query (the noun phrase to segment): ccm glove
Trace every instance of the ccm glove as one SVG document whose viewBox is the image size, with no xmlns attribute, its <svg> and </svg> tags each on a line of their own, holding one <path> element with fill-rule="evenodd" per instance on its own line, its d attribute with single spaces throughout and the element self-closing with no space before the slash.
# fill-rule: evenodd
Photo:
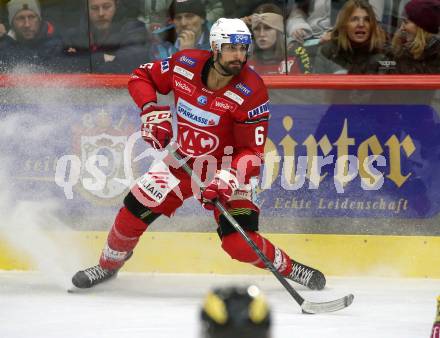
<svg viewBox="0 0 440 338">
<path fill-rule="evenodd" d="M 238 180 L 235 175 L 235 171 L 231 170 L 218 170 L 215 175 L 213 179 L 206 188 L 202 191 L 202 205 L 205 209 L 210 210 L 214 210 L 215 208 L 214 203 L 213 205 L 214 200 L 219 200 L 223 204 L 227 202 L 231 197 L 233 193 L 237 190 L 238 186 Z"/>
<path fill-rule="evenodd" d="M 153 148 L 158 150 L 162 149 L 167 146 L 172 138 L 173 134 L 172 129 L 172 120 L 171 115 L 170 106 L 159 106 L 152 104 L 154 105 L 149 105 L 142 111 L 141 116 L 142 125 L 141 128 L 141 134 L 143 139 L 148 143 L 153 146 Z"/>
</svg>

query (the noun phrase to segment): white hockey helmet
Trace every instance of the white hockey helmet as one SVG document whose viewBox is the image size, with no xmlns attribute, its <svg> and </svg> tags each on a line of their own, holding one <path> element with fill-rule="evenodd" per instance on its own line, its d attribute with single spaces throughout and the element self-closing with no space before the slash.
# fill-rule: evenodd
<svg viewBox="0 0 440 338">
<path fill-rule="evenodd" d="M 213 41 L 215 44 L 215 50 L 221 52 L 221 48 L 222 44 L 226 43 L 231 44 L 244 44 L 248 45 L 248 50 L 249 52 L 252 43 L 252 39 L 251 34 L 247 26 L 241 19 L 236 19 L 220 18 L 212 25 L 210 32 L 210 44 L 212 49 Z"/>
</svg>

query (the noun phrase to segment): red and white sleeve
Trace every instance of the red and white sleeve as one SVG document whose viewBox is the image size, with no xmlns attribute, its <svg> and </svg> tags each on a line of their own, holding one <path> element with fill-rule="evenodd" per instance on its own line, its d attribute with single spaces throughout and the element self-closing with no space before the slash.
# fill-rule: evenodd
<svg viewBox="0 0 440 338">
<path fill-rule="evenodd" d="M 152 62 L 141 65 L 133 71 L 128 82 L 128 90 L 134 101 L 141 110 L 145 104 L 149 102 L 157 102 L 157 92 L 164 95 L 168 94 L 172 89 L 172 85 L 171 66 L 173 62 L 172 58 L 164 60 Z"/>
</svg>

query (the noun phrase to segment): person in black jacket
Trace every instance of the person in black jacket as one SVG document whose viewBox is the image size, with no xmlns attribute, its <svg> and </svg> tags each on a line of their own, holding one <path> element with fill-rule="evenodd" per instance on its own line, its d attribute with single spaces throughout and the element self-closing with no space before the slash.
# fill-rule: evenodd
<svg viewBox="0 0 440 338">
<path fill-rule="evenodd" d="M 400 27 L 393 36 L 391 56 L 395 63 L 394 73 L 407 74 L 440 74 L 440 39 L 438 35 L 440 22 L 440 0 L 412 0 L 405 5 L 404 16 Z"/>
<path fill-rule="evenodd" d="M 35 71 L 42 72 L 51 71 L 55 69 L 62 54 L 62 39 L 56 34 L 54 26 L 50 23 L 42 20 L 40 5 L 37 0 L 12 0 L 7 4 L 9 24 L 11 28 L 7 34 L 3 34 L 0 38 L 0 71 L 7 72 L 14 70 L 18 66 L 26 66 L 26 71 Z"/>
<path fill-rule="evenodd" d="M 119 9 L 118 0 L 88 0 L 88 12 L 89 22 L 84 22 L 79 29 L 74 28 L 67 32 L 64 43 L 64 49 L 65 55 L 70 59 L 67 65 L 66 71 L 80 72 L 107 73 L 129 73 L 140 64 L 150 61 L 150 54 L 147 47 L 148 33 L 143 23 L 137 20 L 123 18 Z"/>
<path fill-rule="evenodd" d="M 335 27 L 331 33 L 331 39 L 321 45 L 318 49 L 316 57 L 313 66 L 313 72 L 318 73 L 349 74 L 376 74 L 381 72 L 381 65 L 386 58 L 384 54 L 385 38 L 385 33 L 376 19 L 373 8 L 367 0 L 348 0 L 339 13 Z"/>
</svg>

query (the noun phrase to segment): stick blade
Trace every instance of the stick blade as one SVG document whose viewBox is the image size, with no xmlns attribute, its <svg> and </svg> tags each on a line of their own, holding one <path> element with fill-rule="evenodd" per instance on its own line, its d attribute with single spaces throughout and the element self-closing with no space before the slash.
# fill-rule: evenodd
<svg viewBox="0 0 440 338">
<path fill-rule="evenodd" d="M 315 314 L 333 312 L 338 311 L 347 307 L 351 305 L 354 299 L 354 295 L 350 294 L 346 296 L 332 301 L 326 302 L 314 302 L 304 301 L 301 306 L 303 313 Z"/>
</svg>

